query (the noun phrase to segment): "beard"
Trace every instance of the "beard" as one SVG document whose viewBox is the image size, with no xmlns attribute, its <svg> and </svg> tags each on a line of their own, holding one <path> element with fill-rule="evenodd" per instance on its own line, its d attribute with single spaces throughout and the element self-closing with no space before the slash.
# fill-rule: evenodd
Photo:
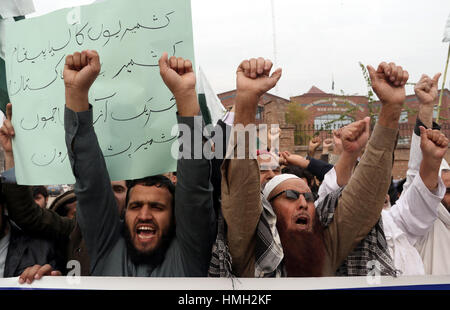
<svg viewBox="0 0 450 310">
<path fill-rule="evenodd" d="M 162 235 L 160 243 L 156 248 L 149 251 L 144 252 L 136 249 L 133 243 L 130 231 L 124 220 L 122 228 L 127 247 L 127 252 L 132 262 L 136 265 L 144 264 L 154 266 L 161 264 L 164 259 L 167 250 L 174 235 L 174 228 L 172 224 L 168 232 L 168 233 Z"/>
<path fill-rule="evenodd" d="M 323 228 L 316 215 L 314 219 L 313 227 L 312 231 L 287 231 L 283 228 L 279 229 L 280 239 L 282 244 L 286 269 L 288 277 L 320 277 L 323 273 L 325 257 L 325 246 L 323 238 Z"/>
</svg>

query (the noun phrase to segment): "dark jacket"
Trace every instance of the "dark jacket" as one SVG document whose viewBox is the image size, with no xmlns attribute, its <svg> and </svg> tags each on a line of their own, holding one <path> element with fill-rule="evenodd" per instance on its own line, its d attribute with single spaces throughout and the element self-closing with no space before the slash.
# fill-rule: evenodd
<svg viewBox="0 0 450 310">
<path fill-rule="evenodd" d="M 26 268 L 37 264 L 40 265 L 50 264 L 55 269 L 61 268 L 57 262 L 57 256 L 53 244 L 47 240 L 36 238 L 26 234 L 11 221 L 10 222 L 10 241 L 5 264 L 4 277 L 15 277 L 21 275 Z"/>
<path fill-rule="evenodd" d="M 62 217 L 52 210 L 41 208 L 34 202 L 30 187 L 28 186 L 13 184 L 3 184 L 2 190 L 5 197 L 9 216 L 26 233 L 41 238 L 53 240 L 56 244 L 58 256 L 62 262 L 73 260 L 80 261 L 81 269 L 81 276 L 89 276 L 89 257 L 82 238 L 81 231 L 78 226 L 75 219 L 71 219 Z M 62 266 L 61 272 L 65 272 L 65 266 Z"/>
</svg>

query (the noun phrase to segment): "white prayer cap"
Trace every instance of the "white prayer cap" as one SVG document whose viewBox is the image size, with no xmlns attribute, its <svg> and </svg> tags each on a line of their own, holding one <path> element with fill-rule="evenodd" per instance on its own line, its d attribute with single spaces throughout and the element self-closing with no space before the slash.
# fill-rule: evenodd
<svg viewBox="0 0 450 310">
<path fill-rule="evenodd" d="M 443 159 L 441 163 L 440 169 L 439 172 L 439 176 L 442 176 L 442 170 L 450 170 L 450 166 L 449 165 L 445 159 Z"/>
<path fill-rule="evenodd" d="M 263 194 L 266 199 L 268 200 L 269 196 L 274 189 L 280 184 L 285 181 L 289 179 L 301 179 L 297 176 L 292 174 L 281 174 L 274 177 L 269 181 L 266 184 L 263 190 Z"/>
</svg>

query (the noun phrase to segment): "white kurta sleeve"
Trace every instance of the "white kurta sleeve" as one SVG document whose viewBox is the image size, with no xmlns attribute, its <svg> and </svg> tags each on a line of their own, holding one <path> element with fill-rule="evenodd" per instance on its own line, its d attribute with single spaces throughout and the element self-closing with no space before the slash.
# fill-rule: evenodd
<svg viewBox="0 0 450 310">
<path fill-rule="evenodd" d="M 337 190 L 341 188 L 340 187 L 337 183 L 337 177 L 335 168 L 333 167 L 332 169 L 325 174 L 324 179 L 322 183 L 319 188 L 318 192 L 319 198 L 316 200 L 315 205 L 317 206 L 328 194 Z"/>
<path fill-rule="evenodd" d="M 419 174 L 412 181 L 409 187 L 404 191 L 399 199 L 390 211 L 395 224 L 406 234 L 411 245 L 415 244 L 419 238 L 426 234 L 433 225 L 438 215 L 438 207 L 445 194 L 446 189 L 440 177 L 439 179 L 438 188 L 433 193 L 426 187 Z"/>
</svg>

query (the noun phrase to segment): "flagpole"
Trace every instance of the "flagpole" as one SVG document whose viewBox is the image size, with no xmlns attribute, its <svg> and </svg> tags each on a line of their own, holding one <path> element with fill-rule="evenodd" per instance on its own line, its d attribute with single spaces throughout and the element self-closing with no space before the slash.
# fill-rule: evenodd
<svg viewBox="0 0 450 310">
<path fill-rule="evenodd" d="M 445 86 L 448 67 L 450 56 L 450 42 L 448 52 L 445 69 L 443 79 L 438 105 L 436 123 L 438 123 L 439 125 L 440 112 L 442 101 L 444 90 Z"/>
<path fill-rule="evenodd" d="M 278 65 L 277 54 L 276 34 L 276 30 L 275 13 L 275 7 L 274 0 L 270 0 L 272 17 L 273 38 L 273 51 L 274 57 L 273 62 L 274 60 L 274 65 L 275 69 L 276 69 Z M 275 91 L 278 96 L 278 85 L 275 86 Z"/>
</svg>

